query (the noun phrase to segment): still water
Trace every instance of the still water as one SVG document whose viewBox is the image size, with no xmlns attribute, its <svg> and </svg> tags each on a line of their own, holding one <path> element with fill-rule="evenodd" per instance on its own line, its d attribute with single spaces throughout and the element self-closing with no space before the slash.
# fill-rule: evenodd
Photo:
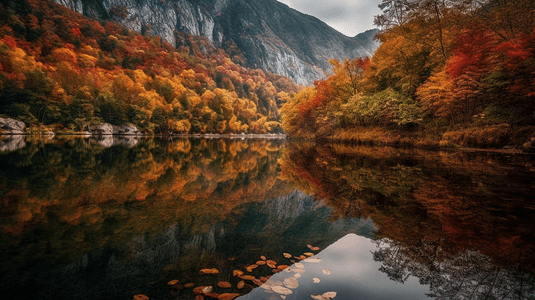
<svg viewBox="0 0 535 300">
<path fill-rule="evenodd" d="M 274 139 L 108 139 L 58 138 L 47 140 L 22 138 L 0 140 L 0 291 L 3 299 L 143 299 L 144 295 L 152 299 L 398 299 L 535 299 L 535 156 L 486 152 L 435 152 L 422 150 L 306 144 Z"/>
</svg>

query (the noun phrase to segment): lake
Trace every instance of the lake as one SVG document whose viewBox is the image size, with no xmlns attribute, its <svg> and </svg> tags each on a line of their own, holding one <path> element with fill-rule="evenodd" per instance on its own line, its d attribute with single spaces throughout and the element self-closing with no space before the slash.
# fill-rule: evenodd
<svg viewBox="0 0 535 300">
<path fill-rule="evenodd" d="M 473 151 L 431 151 L 331 144 L 321 145 L 277 139 L 227 139 L 87 138 L 57 137 L 49 139 L 26 137 L 2 138 L 0 142 L 0 272 L 2 299 L 181 299 L 426 299 L 535 299 L 535 155 Z"/>
</svg>

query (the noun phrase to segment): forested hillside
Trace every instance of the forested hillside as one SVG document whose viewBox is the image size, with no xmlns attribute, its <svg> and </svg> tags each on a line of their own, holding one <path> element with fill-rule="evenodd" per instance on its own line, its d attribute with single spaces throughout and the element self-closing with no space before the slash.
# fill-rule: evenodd
<svg viewBox="0 0 535 300">
<path fill-rule="evenodd" d="M 284 114 L 283 127 L 288 134 L 297 136 L 361 141 L 365 139 L 390 142 L 413 143 L 415 139 L 425 140 L 423 144 L 456 144 L 465 146 L 494 147 L 524 143 L 534 136 L 535 110 L 535 2 L 528 0 L 503 1 L 499 0 L 479 1 L 463 0 L 441 1 L 437 0 L 411 1 L 383 0 L 381 6 L 384 14 L 376 16 L 375 23 L 384 30 L 378 35 L 381 45 L 371 59 L 355 59 L 342 62 L 332 60 L 334 75 L 301 92 L 283 108 Z"/>
<path fill-rule="evenodd" d="M 300 89 L 291 79 L 257 70 L 247 69 L 232 62 L 224 51 L 213 47 L 205 38 L 177 33 L 183 46 L 177 49 L 156 36 L 152 37 L 142 35 L 110 22 L 90 20 L 60 5 L 44 0 L 9 0 L 0 2 L 0 117 L 10 117 L 24 121 L 31 132 L 50 130 L 65 132 L 83 131 L 91 125 L 106 122 L 116 125 L 132 123 L 144 133 L 263 133 L 280 131 L 278 107 Z"/>
</svg>

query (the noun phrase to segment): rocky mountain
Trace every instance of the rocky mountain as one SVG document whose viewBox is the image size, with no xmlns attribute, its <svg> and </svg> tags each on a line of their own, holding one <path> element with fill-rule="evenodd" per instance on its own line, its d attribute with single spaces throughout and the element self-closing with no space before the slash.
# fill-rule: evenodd
<svg viewBox="0 0 535 300">
<path fill-rule="evenodd" d="M 226 48 L 236 47 L 243 52 L 248 66 L 291 77 L 299 84 L 310 84 L 316 79 L 323 77 L 330 70 L 329 59 L 334 58 L 338 59 L 371 56 L 379 44 L 372 39 L 377 30 L 368 31 L 353 38 L 343 35 L 315 17 L 301 13 L 275 0 L 52 0 L 87 16 L 95 18 L 114 20 L 129 28 L 143 33 L 159 35 L 171 44 L 180 45 L 180 38 L 176 32 L 182 32 L 206 37 L 214 46 Z"/>
</svg>

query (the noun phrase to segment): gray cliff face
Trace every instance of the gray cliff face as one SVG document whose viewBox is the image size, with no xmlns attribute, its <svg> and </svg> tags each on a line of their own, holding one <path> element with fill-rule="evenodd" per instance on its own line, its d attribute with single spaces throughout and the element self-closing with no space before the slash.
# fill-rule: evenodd
<svg viewBox="0 0 535 300">
<path fill-rule="evenodd" d="M 299 12 L 275 0 L 90 0 L 53 0 L 89 17 L 108 19 L 112 19 L 131 29 L 141 32 L 158 35 L 175 46 L 178 41 L 176 31 L 205 37 L 217 47 L 223 47 L 228 42 L 233 42 L 244 53 L 250 67 L 257 68 L 293 78 L 297 83 L 310 85 L 314 80 L 324 77 L 330 70 L 329 59 L 334 58 L 339 59 L 371 56 L 379 44 L 371 39 L 376 31 L 368 31 L 364 36 L 348 37 L 343 35 L 316 18 Z M 117 9 L 128 12 L 125 16 L 115 13 Z"/>
</svg>

